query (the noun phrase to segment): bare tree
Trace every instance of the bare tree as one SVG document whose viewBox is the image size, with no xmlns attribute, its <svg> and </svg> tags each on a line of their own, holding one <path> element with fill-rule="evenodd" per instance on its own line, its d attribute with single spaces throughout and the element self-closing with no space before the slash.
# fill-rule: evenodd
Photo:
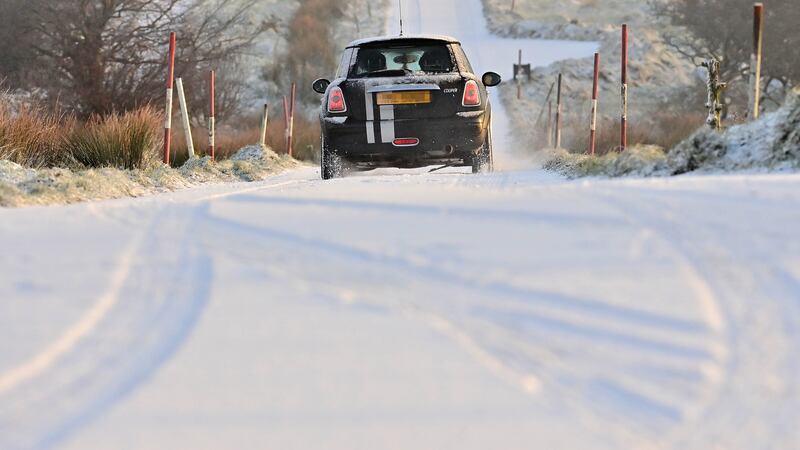
<svg viewBox="0 0 800 450">
<path fill-rule="evenodd" d="M 238 59 L 270 24 L 252 23 L 246 13 L 259 0 L 28 0 L 31 27 L 37 38 L 33 47 L 47 69 L 49 82 L 46 88 L 80 113 L 87 115 L 135 108 L 162 95 L 165 73 L 167 40 L 170 30 L 179 33 L 177 75 L 200 79 L 210 67 L 223 65 L 235 67 Z M 232 105 L 222 102 L 221 108 Z"/>
<path fill-rule="evenodd" d="M 319 77 L 332 75 L 338 65 L 341 51 L 333 35 L 332 27 L 336 26 L 337 22 L 344 19 L 346 3 L 327 0 L 298 0 L 300 5 L 289 22 L 285 34 L 287 49 L 280 57 L 283 63 L 265 69 L 264 78 L 277 85 L 280 90 L 286 93 L 293 82 L 298 84 L 298 101 L 307 105 L 319 104 L 319 96 L 309 89 L 313 80 Z"/>
<path fill-rule="evenodd" d="M 720 74 L 723 79 L 735 82 L 746 78 L 749 71 L 750 58 L 753 47 L 753 0 L 650 0 L 656 14 L 667 19 L 678 31 L 668 33 L 663 37 L 671 47 L 699 65 L 709 57 L 720 61 Z M 800 10 L 796 0 L 764 0 L 767 14 L 764 47 L 765 52 L 764 69 L 767 90 L 775 82 L 782 84 L 784 89 L 800 80 L 800 35 L 797 31 L 797 25 L 800 21 Z"/>
<path fill-rule="evenodd" d="M 0 47 L 0 82 L 5 82 L 6 87 L 16 88 L 21 87 L 26 78 L 26 72 L 33 64 L 34 57 L 30 50 L 32 36 L 25 24 L 26 0 L 1 0 L 0 5 L 0 42 L 4 43 Z"/>
</svg>

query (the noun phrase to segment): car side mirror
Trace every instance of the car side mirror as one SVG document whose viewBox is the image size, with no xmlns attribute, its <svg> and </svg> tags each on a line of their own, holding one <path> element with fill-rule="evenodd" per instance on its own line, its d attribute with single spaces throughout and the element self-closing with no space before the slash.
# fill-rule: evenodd
<svg viewBox="0 0 800 450">
<path fill-rule="evenodd" d="M 314 80 L 312 87 L 315 92 L 320 94 L 324 94 L 331 83 L 329 80 L 325 79 L 319 79 L 315 81 Z"/>
<path fill-rule="evenodd" d="M 487 87 L 494 87 L 498 85 L 503 81 L 500 75 L 494 72 L 488 72 L 483 75 L 482 80 L 483 84 Z"/>
</svg>

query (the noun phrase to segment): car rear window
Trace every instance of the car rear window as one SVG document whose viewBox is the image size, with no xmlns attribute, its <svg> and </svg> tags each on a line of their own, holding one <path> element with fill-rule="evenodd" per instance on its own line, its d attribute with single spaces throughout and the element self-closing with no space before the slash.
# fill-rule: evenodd
<svg viewBox="0 0 800 450">
<path fill-rule="evenodd" d="M 456 71 L 456 67 L 449 46 L 444 44 L 412 45 L 400 45 L 374 46 L 359 48 L 350 76 L 354 78 L 387 77 L 417 74 L 426 74 L 449 73 Z"/>
</svg>

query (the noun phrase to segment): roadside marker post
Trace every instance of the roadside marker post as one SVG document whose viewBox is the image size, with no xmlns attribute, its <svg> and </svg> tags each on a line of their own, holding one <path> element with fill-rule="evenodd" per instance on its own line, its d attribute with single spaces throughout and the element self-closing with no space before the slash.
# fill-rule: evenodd
<svg viewBox="0 0 800 450">
<path fill-rule="evenodd" d="M 176 33 L 171 31 L 169 41 L 168 67 L 166 97 L 165 120 L 164 149 L 164 164 L 169 165 L 170 161 L 171 139 L 171 130 L 173 103 L 173 93 L 175 64 L 176 42 Z"/>
<path fill-rule="evenodd" d="M 265 103 L 262 118 L 261 129 L 260 140 L 259 142 L 262 147 L 266 146 L 267 131 L 269 118 L 269 105 Z"/>
<path fill-rule="evenodd" d="M 764 3 L 756 3 L 754 6 L 754 19 L 753 52 L 751 56 L 750 71 L 749 115 L 752 120 L 758 119 L 760 114 L 761 86 L 761 79 L 763 52 L 763 36 L 764 14 Z"/>
<path fill-rule="evenodd" d="M 195 159 L 195 154 L 191 126 L 182 78 L 178 78 L 176 79 L 182 122 L 184 130 L 188 153 L 190 159 Z"/>
<path fill-rule="evenodd" d="M 287 107 L 288 111 L 287 120 L 287 154 L 291 157 L 293 157 L 293 140 L 294 118 L 296 102 L 296 85 L 294 82 L 292 85 L 291 98 L 288 106 Z"/>
<path fill-rule="evenodd" d="M 592 103 L 590 129 L 590 137 L 589 154 L 594 156 L 596 152 L 596 135 L 597 123 L 598 105 L 599 83 L 599 79 L 600 57 L 599 53 L 595 53 L 594 58 L 593 86 L 592 97 Z"/>
<path fill-rule="evenodd" d="M 215 140 L 216 135 L 215 132 L 215 92 L 216 74 L 214 70 L 211 70 L 209 74 L 209 115 L 208 122 L 209 144 L 209 155 L 213 161 L 215 158 L 215 147 L 216 149 Z"/>
<path fill-rule="evenodd" d="M 552 148 L 553 142 L 553 138 L 552 115 L 552 100 L 548 100 L 548 115 L 546 125 L 547 144 L 547 148 Z"/>
<path fill-rule="evenodd" d="M 286 96 L 284 96 L 283 99 L 284 125 L 285 123 L 284 133 L 285 145 L 288 141 L 289 133 L 289 102 Z M 287 152 L 288 154 L 288 149 Z"/>
<path fill-rule="evenodd" d="M 555 148 L 560 149 L 561 147 L 562 131 L 561 127 L 562 117 L 562 80 L 563 76 L 560 72 L 558 76 L 557 87 L 557 95 L 556 118 L 555 143 Z"/>
<path fill-rule="evenodd" d="M 621 118 L 620 151 L 624 152 L 626 150 L 628 143 L 628 132 L 627 128 L 628 124 L 628 50 L 629 40 L 628 25 L 623 23 L 622 29 L 622 33 L 621 84 L 621 93 L 622 111 Z"/>
</svg>

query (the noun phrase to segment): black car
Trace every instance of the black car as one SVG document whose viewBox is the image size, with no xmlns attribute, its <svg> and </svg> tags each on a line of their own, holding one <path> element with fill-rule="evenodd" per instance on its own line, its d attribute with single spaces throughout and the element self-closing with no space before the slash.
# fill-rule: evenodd
<svg viewBox="0 0 800 450">
<path fill-rule="evenodd" d="M 353 42 L 346 47 L 334 82 L 323 79 L 314 82 L 313 89 L 324 96 L 320 116 L 322 132 L 321 155 L 322 178 L 327 179 L 342 176 L 348 169 L 367 170 L 383 167 L 416 168 L 437 165 L 444 167 L 471 166 L 475 173 L 492 170 L 493 160 L 491 129 L 491 108 L 486 88 L 498 85 L 502 81 L 498 74 L 490 72 L 480 77 L 476 76 L 460 43 L 454 38 L 442 36 L 401 36 L 395 37 L 366 39 Z"/>
</svg>

